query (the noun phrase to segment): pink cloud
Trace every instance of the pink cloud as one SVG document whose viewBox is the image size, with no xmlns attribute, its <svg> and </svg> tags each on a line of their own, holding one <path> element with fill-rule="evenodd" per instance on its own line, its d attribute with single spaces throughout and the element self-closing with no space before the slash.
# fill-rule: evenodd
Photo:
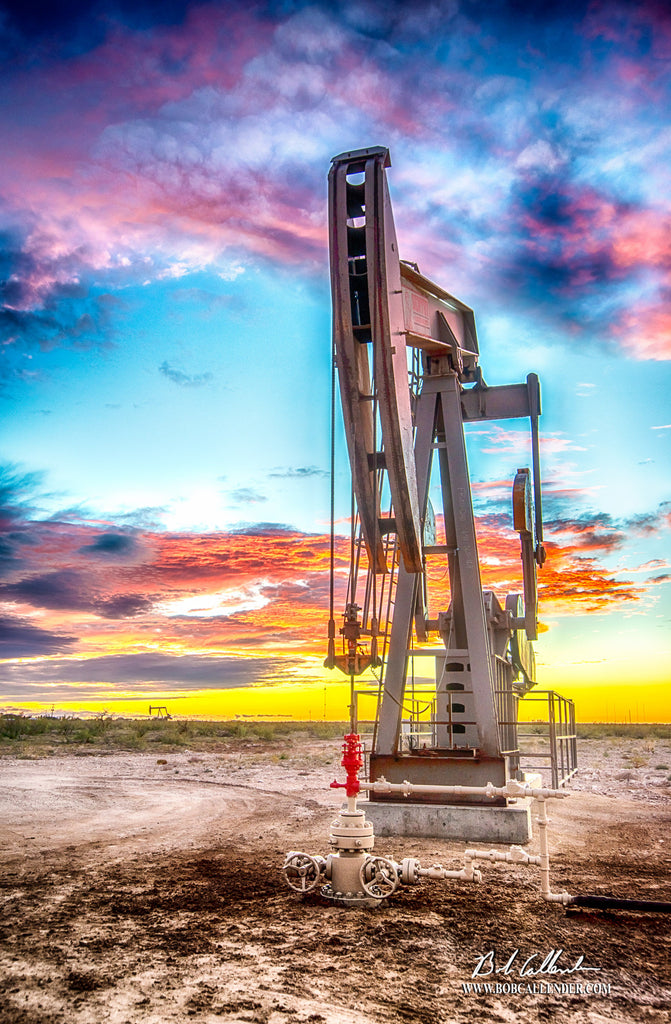
<svg viewBox="0 0 671 1024">
<path fill-rule="evenodd" d="M 482 453 L 493 454 L 508 453 L 526 457 L 531 452 L 531 444 L 529 432 L 508 429 L 494 424 L 485 430 L 469 431 L 469 436 L 479 434 L 483 435 L 491 440 L 491 447 L 481 446 Z M 561 437 L 558 432 L 548 434 L 541 434 L 540 439 L 541 452 L 545 454 L 561 454 L 572 451 L 585 451 L 585 448 L 566 438 Z"/>
<path fill-rule="evenodd" d="M 4 103 L 5 134 L 0 190 L 26 228 L 33 265 L 25 280 L 24 304 L 38 305 L 54 286 L 93 276 L 121 284 L 211 267 L 218 270 L 263 260 L 323 271 L 326 261 L 325 174 L 329 158 L 350 141 L 392 144 L 401 251 L 466 299 L 486 281 L 489 301 L 510 297 L 510 283 L 534 305 L 542 288 L 571 301 L 570 317 L 557 314 L 566 333 L 579 333 L 580 300 L 587 310 L 603 289 L 653 272 L 641 310 L 631 310 L 613 290 L 615 310 L 602 316 L 612 324 L 609 336 L 636 358 L 663 358 L 670 351 L 662 291 L 668 284 L 668 216 L 644 206 L 637 211 L 601 182 L 612 150 L 612 134 L 599 127 L 599 105 L 613 80 L 635 81 L 637 64 L 627 49 L 621 69 L 606 57 L 592 102 L 593 70 L 577 68 L 590 89 L 581 102 L 596 138 L 574 164 L 570 130 L 539 139 L 535 127 L 550 109 L 564 130 L 572 124 L 573 92 L 553 92 L 545 75 L 534 77 L 533 89 L 506 71 L 506 55 L 497 53 L 488 25 L 471 22 L 461 13 L 396 11 L 391 24 L 359 8 L 338 12 L 309 6 L 276 20 L 226 5 L 190 7 L 184 25 L 135 31 L 110 21 L 106 41 L 87 54 L 13 74 Z M 587 35 L 635 45 L 654 21 L 652 6 L 636 16 L 623 7 L 608 13 L 597 7 L 587 17 Z M 555 218 L 532 201 L 550 173 L 549 200 L 559 191 L 563 206 Z M 627 115 L 635 123 L 643 100 L 627 95 Z M 425 58 L 409 57 L 400 42 L 423 45 Z M 655 45 L 663 48 L 664 19 L 658 19 Z M 439 39 L 450 59 L 437 60 L 434 45 Z M 654 155 L 655 167 L 667 158 L 663 145 Z M 371 17 L 380 34 L 367 33 Z"/>
<path fill-rule="evenodd" d="M 666 5 L 655 0 L 640 0 L 635 5 L 617 0 L 606 2 L 591 0 L 586 17 L 581 28 L 582 33 L 589 39 L 602 39 L 619 49 L 635 53 L 648 36 L 650 40 L 650 52 L 654 60 L 665 60 L 671 56 L 671 23 Z M 654 62 L 647 62 L 647 71 L 649 75 L 655 74 Z M 642 69 L 639 63 L 638 74 L 639 79 Z M 663 68 L 659 68 L 657 73 L 663 73 Z M 631 76 L 636 80 L 636 73 Z"/>
<path fill-rule="evenodd" d="M 671 359 L 671 313 L 656 306 L 649 306 L 638 311 L 634 310 L 623 313 L 619 323 L 613 327 L 613 332 L 621 341 L 625 349 L 635 357 L 662 361 Z"/>
</svg>

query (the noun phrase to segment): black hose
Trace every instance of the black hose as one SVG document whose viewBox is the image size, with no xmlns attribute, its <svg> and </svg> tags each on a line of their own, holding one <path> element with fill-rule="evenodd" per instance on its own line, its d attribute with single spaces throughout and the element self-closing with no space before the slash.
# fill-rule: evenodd
<svg viewBox="0 0 671 1024">
<path fill-rule="evenodd" d="M 671 902 L 662 902 L 631 899 L 621 899 L 604 896 L 586 895 L 588 896 L 573 896 L 567 906 L 606 910 L 608 909 L 629 910 L 651 913 L 671 913 Z"/>
</svg>

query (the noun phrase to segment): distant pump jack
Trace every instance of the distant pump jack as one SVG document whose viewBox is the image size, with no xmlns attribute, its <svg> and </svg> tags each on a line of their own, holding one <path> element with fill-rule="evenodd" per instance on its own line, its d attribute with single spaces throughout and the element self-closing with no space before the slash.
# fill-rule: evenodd
<svg viewBox="0 0 671 1024">
<path fill-rule="evenodd" d="M 158 718 L 172 719 L 172 715 L 168 711 L 167 706 L 155 706 L 149 705 L 149 714 L 151 717 L 154 712 Z"/>
</svg>

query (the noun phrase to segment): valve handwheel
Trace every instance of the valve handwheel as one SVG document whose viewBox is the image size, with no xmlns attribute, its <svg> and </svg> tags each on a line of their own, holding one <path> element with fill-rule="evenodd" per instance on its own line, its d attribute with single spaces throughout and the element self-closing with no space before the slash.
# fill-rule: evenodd
<svg viewBox="0 0 671 1024">
<path fill-rule="evenodd" d="M 361 865 L 359 876 L 363 890 L 370 896 L 381 899 L 391 896 L 398 886 L 399 882 L 397 867 L 392 861 L 382 857 L 369 857 Z"/>
<path fill-rule="evenodd" d="M 313 892 L 321 881 L 322 867 L 316 858 L 304 853 L 294 852 L 288 854 L 283 866 L 284 878 L 291 889 L 302 894 Z"/>
</svg>

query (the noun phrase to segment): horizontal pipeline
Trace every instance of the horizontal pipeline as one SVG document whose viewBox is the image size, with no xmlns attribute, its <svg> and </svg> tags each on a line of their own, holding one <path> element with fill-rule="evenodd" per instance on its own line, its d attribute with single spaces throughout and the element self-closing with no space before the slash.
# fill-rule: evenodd
<svg viewBox="0 0 671 1024">
<path fill-rule="evenodd" d="M 497 787 L 490 783 L 480 787 L 455 785 L 448 786 L 412 783 L 405 781 L 401 783 L 392 783 L 382 777 L 375 781 L 360 783 L 360 790 L 380 794 L 397 794 L 405 796 L 417 794 L 467 797 L 473 795 L 493 797 L 526 798 L 530 797 L 540 800 L 556 798 L 561 799 L 568 797 L 570 793 L 566 791 L 547 788 L 534 788 L 511 779 L 505 785 Z"/>
</svg>

